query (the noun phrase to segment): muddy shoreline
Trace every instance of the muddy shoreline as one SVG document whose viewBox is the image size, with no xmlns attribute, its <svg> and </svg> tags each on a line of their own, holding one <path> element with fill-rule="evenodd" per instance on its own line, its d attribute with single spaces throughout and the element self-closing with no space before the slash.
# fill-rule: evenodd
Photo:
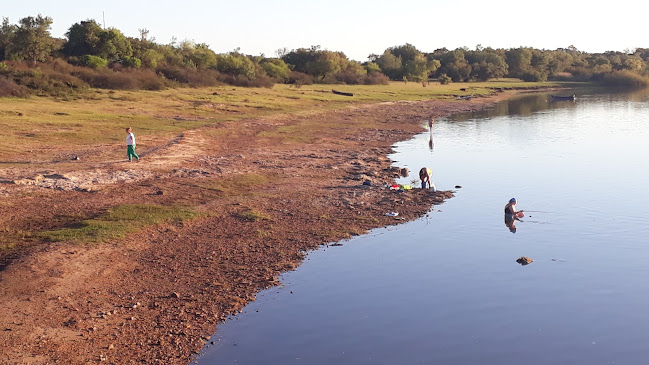
<svg viewBox="0 0 649 365">
<path fill-rule="evenodd" d="M 8 264 L 0 274 L 0 337 L 5 345 L 0 356 L 2 364 L 81 364 L 99 362 L 119 364 L 141 363 L 186 364 L 199 352 L 224 318 L 241 310 L 261 290 L 278 284 L 278 274 L 298 267 L 308 250 L 380 227 L 416 219 L 454 194 L 450 191 L 431 192 L 418 189 L 400 194 L 383 188 L 398 175 L 387 156 L 393 144 L 424 130 L 424 119 L 485 108 L 514 94 L 507 91 L 491 97 L 468 100 L 383 103 L 296 115 L 272 116 L 229 123 L 194 130 L 184 138 L 143 158 L 141 164 L 119 164 L 85 167 L 92 175 L 66 165 L 57 173 L 58 183 L 71 189 L 44 186 L 35 176 L 54 176 L 51 171 L 11 171 L 17 183 L 3 184 L 2 225 L 12 232 L 45 230 L 69 224 L 79 217 L 93 216 L 116 204 L 190 205 L 204 213 L 200 218 L 151 226 L 105 244 L 85 245 L 61 242 L 35 244 L 4 258 Z M 283 136 L 281 130 L 302 129 L 305 137 L 299 139 Z M 398 211 L 400 220 L 386 216 L 385 212 Z M 105 183 L 96 183 L 97 176 L 111 176 Z M 129 179 L 118 179 L 127 170 Z M 80 190 L 74 186 L 92 186 Z"/>
</svg>

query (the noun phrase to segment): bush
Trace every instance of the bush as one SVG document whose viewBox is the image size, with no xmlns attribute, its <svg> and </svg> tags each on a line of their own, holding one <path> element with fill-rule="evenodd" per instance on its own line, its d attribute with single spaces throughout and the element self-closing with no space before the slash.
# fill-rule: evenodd
<svg viewBox="0 0 649 365">
<path fill-rule="evenodd" d="M 0 97 L 6 97 L 10 96 L 17 97 L 25 97 L 29 94 L 29 90 L 24 86 L 16 84 L 13 80 L 0 76 Z"/>
<path fill-rule="evenodd" d="M 271 77 L 264 75 L 259 76 L 252 80 L 243 75 L 222 75 L 222 81 L 225 83 L 236 86 L 247 87 L 265 87 L 269 88 L 273 86 L 276 82 Z"/>
<path fill-rule="evenodd" d="M 62 73 L 52 68 L 51 64 L 41 64 L 41 67 L 35 68 L 23 68 L 22 65 L 17 65 L 12 72 L 8 75 L 16 84 L 21 85 L 31 90 L 31 92 L 40 95 L 65 96 L 87 86 L 83 81 L 69 74 Z"/>
<path fill-rule="evenodd" d="M 549 76 L 548 80 L 555 81 L 574 81 L 575 79 L 571 73 L 567 72 L 559 72 L 557 73 Z"/>
<path fill-rule="evenodd" d="M 137 69 L 141 67 L 141 60 L 135 57 L 126 57 L 125 59 L 120 62 L 123 66 Z"/>
<path fill-rule="evenodd" d="M 168 86 L 166 81 L 151 70 L 143 70 L 132 73 L 136 76 L 140 86 L 140 89 L 155 91 L 164 90 Z"/>
<path fill-rule="evenodd" d="M 548 75 L 546 72 L 543 72 L 535 70 L 523 73 L 520 77 L 520 79 L 526 82 L 542 82 L 547 81 Z"/>
<path fill-rule="evenodd" d="M 343 71 L 335 74 L 333 77 L 336 82 L 334 83 L 339 83 L 350 84 L 354 85 L 363 84 L 366 75 L 357 73 L 352 71 Z M 326 82 L 329 82 L 329 80 L 322 80 Z"/>
<path fill-rule="evenodd" d="M 72 75 L 58 72 L 54 70 L 48 70 L 44 71 L 44 75 L 49 79 L 49 83 L 53 88 L 58 88 L 81 89 L 87 87 L 87 84 L 80 79 Z"/>
<path fill-rule="evenodd" d="M 260 65 L 266 74 L 279 82 L 285 82 L 289 78 L 291 71 L 284 61 L 277 59 L 265 59 Z"/>
<path fill-rule="evenodd" d="M 383 73 L 377 72 L 371 72 L 366 75 L 363 83 L 366 85 L 388 85 L 389 83 L 389 78 L 385 75 Z"/>
<path fill-rule="evenodd" d="M 158 73 L 162 75 L 167 79 L 176 82 L 196 87 L 205 86 L 212 86 L 221 84 L 221 74 L 215 70 L 201 70 L 190 68 L 185 68 L 171 66 L 167 67 L 158 68 Z"/>
<path fill-rule="evenodd" d="M 322 81 L 322 83 L 340 84 L 340 83 L 352 85 L 380 85 L 387 85 L 389 82 L 389 78 L 383 74 L 379 72 L 372 72 L 369 74 L 360 74 L 356 72 L 350 70 L 346 70 L 335 74 L 326 76 Z"/>
<path fill-rule="evenodd" d="M 237 54 L 233 54 L 217 55 L 217 68 L 219 72 L 230 75 L 237 76 L 242 75 L 246 77 L 250 80 L 256 79 L 256 68 L 254 63 L 248 58 L 242 55 Z"/>
<path fill-rule="evenodd" d="M 77 67 L 72 64 L 61 59 L 55 59 L 48 65 L 52 69 L 61 73 L 68 74 L 72 74 L 72 73 Z"/>
<path fill-rule="evenodd" d="M 584 67 L 576 67 L 571 70 L 571 73 L 574 81 L 589 81 L 591 80 L 593 76 L 592 72 L 588 69 Z"/>
<path fill-rule="evenodd" d="M 444 73 L 443 73 L 439 76 L 438 81 L 443 85 L 448 84 L 452 81 L 451 77 L 450 77 Z"/>
<path fill-rule="evenodd" d="M 108 60 L 105 59 L 97 56 L 91 55 L 85 55 L 80 57 L 79 58 L 79 64 L 93 69 L 97 69 L 106 68 L 108 64 Z"/>
<path fill-rule="evenodd" d="M 606 75 L 602 78 L 601 83 L 608 86 L 625 87 L 644 88 L 649 86 L 649 78 L 646 77 L 627 70 L 621 71 L 615 71 L 610 74 Z"/>
<path fill-rule="evenodd" d="M 314 78 L 311 76 L 301 72 L 293 71 L 292 71 L 288 80 L 287 81 L 288 84 L 293 84 L 297 86 L 308 85 L 312 85 L 314 82 Z"/>
<path fill-rule="evenodd" d="M 86 82 L 91 86 L 97 88 L 110 89 L 131 90 L 138 89 L 139 85 L 136 79 L 132 78 L 127 74 L 110 70 L 95 71 L 91 70 L 79 70 L 73 74 Z"/>
</svg>

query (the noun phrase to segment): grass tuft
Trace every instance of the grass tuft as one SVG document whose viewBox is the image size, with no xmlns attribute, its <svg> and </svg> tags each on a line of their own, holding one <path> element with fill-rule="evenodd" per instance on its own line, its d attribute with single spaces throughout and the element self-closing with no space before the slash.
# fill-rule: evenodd
<svg viewBox="0 0 649 365">
<path fill-rule="evenodd" d="M 37 233 L 39 237 L 51 241 L 72 241 L 80 243 L 97 242 L 102 242 L 123 237 L 127 234 L 145 226 L 153 225 L 168 221 L 181 221 L 198 217 L 200 213 L 185 207 L 146 205 L 121 205 L 112 208 L 106 213 L 98 217 L 81 221 L 60 229 L 45 231 Z"/>
<path fill-rule="evenodd" d="M 269 220 L 270 218 L 269 216 L 261 212 L 257 211 L 253 209 L 249 209 L 251 210 L 248 210 L 236 213 L 235 216 L 240 219 L 251 222 L 262 220 Z"/>
</svg>

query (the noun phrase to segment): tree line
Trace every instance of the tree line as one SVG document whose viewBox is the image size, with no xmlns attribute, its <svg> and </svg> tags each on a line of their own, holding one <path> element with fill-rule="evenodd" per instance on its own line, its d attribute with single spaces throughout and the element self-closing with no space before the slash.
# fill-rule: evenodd
<svg viewBox="0 0 649 365">
<path fill-rule="evenodd" d="M 444 48 L 425 53 L 408 44 L 388 48 L 381 54 L 371 54 L 364 63 L 351 60 L 342 52 L 324 50 L 317 46 L 291 50 L 279 49 L 274 57 L 246 55 L 237 50 L 219 54 L 210 49 L 208 44 L 173 40 L 168 44 L 161 44 L 150 38 L 148 29 L 140 29 L 139 37 L 128 37 L 116 28 L 103 28 L 94 20 L 86 20 L 73 24 L 62 39 L 51 37 L 50 30 L 53 19 L 40 15 L 21 18 L 17 24 L 12 24 L 4 17 L 0 29 L 0 95 L 59 94 L 87 87 L 158 90 L 178 85 L 207 86 L 222 84 L 269 87 L 278 82 L 299 85 L 318 83 L 347 84 L 385 84 L 390 80 L 425 82 L 433 78 L 442 83 L 474 81 L 484 81 L 495 78 L 511 77 L 529 81 L 563 80 L 592 81 L 646 86 L 649 73 L 649 49 L 640 48 L 627 52 L 585 53 L 573 47 L 546 50 L 524 47 L 505 49 L 495 49 L 478 45 L 475 49 L 461 48 L 451 50 Z"/>
</svg>

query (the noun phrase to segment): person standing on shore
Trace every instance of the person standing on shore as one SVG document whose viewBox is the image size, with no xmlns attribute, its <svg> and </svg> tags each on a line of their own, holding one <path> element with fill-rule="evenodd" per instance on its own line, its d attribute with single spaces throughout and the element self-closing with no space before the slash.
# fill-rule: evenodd
<svg viewBox="0 0 649 365">
<path fill-rule="evenodd" d="M 138 162 L 140 161 L 140 157 L 137 155 L 135 151 L 136 145 L 135 137 L 130 127 L 127 127 L 126 130 L 127 136 L 126 140 L 127 148 L 127 155 L 129 162 L 132 162 L 132 157 L 136 158 L 137 163 Z"/>
</svg>

